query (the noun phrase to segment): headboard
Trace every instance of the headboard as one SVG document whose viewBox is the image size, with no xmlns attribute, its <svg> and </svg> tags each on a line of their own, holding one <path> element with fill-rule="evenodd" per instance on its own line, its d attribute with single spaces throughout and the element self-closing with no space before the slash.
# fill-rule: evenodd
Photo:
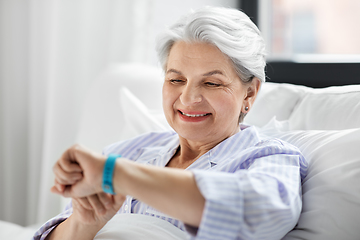
<svg viewBox="0 0 360 240">
<path fill-rule="evenodd" d="M 338 86 L 360 84 L 360 62 L 330 62 L 332 63 L 324 62 L 317 62 L 313 63 L 307 62 L 277 61 L 268 61 L 266 69 L 267 81 L 278 83 L 288 83 L 316 88 L 320 88 L 334 86 Z"/>
</svg>

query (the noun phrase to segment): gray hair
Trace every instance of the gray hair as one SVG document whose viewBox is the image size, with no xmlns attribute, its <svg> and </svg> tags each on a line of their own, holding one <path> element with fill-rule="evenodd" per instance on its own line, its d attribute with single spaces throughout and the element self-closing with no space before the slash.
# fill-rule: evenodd
<svg viewBox="0 0 360 240">
<path fill-rule="evenodd" d="M 159 61 L 165 71 L 170 51 L 175 42 L 179 41 L 194 42 L 203 42 L 215 45 L 219 50 L 230 58 L 239 77 L 245 83 L 250 82 L 255 77 L 265 83 L 265 68 L 266 62 L 265 55 L 265 43 L 258 28 L 250 19 L 246 14 L 238 10 L 234 9 L 218 7 L 207 7 L 193 11 L 183 17 L 160 36 L 158 40 L 156 49 L 158 54 Z"/>
</svg>

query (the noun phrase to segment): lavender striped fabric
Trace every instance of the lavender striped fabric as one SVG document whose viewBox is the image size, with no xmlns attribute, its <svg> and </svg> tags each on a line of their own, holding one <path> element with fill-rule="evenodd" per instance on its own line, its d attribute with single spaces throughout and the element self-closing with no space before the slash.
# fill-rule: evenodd
<svg viewBox="0 0 360 240">
<path fill-rule="evenodd" d="M 261 139 L 254 127 L 241 126 L 242 131 L 220 143 L 187 168 L 194 173 L 197 184 L 206 201 L 201 223 L 199 228 L 195 228 L 185 225 L 180 221 L 167 216 L 159 211 L 128 196 L 119 213 L 135 213 L 148 215 L 164 219 L 179 228 L 188 232 L 191 239 L 280 239 L 295 226 L 301 211 L 301 182 L 305 177 L 307 169 L 307 163 L 297 148 L 291 145 L 276 139 Z M 105 155 L 112 153 L 120 154 L 124 157 L 140 163 L 149 164 L 164 167 L 176 151 L 179 145 L 178 135 L 174 132 L 163 132 L 161 133 L 149 133 L 130 140 L 113 144 L 104 150 Z M 33 239 L 44 239 L 51 230 L 55 226 L 71 215 L 72 209 L 70 204 L 63 213 L 45 223 L 35 235 Z"/>
</svg>

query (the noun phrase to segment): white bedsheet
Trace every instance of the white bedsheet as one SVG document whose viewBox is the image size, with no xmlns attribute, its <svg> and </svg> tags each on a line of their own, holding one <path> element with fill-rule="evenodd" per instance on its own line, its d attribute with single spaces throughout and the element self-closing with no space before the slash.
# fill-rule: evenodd
<svg viewBox="0 0 360 240">
<path fill-rule="evenodd" d="M 158 218 L 144 215 L 140 214 L 118 214 L 113 217 L 98 233 L 94 240 L 144 240 L 142 239 L 151 240 L 180 240 L 187 239 L 187 234 L 168 222 Z"/>
<path fill-rule="evenodd" d="M 181 240 L 188 239 L 187 234 L 168 222 L 158 218 L 139 214 L 118 214 L 113 217 L 98 233 L 94 240 L 145 240 Z M 30 240 L 37 229 L 36 227 L 24 227 L 8 222 L 0 221 L 0 240 Z"/>
<path fill-rule="evenodd" d="M 36 231 L 36 227 L 23 227 L 19 225 L 13 223 L 2 221 L 0 219 L 0 240 L 27 240 L 31 239 L 35 232 Z"/>
</svg>

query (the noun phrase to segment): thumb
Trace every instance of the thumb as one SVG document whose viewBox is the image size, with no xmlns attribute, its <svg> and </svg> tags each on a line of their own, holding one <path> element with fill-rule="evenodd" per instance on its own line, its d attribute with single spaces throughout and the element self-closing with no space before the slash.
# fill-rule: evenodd
<svg viewBox="0 0 360 240">
<path fill-rule="evenodd" d="M 60 195 L 66 197 L 64 194 L 65 186 L 63 185 L 58 185 L 60 186 L 55 185 L 51 187 L 50 192 L 52 192 L 52 193 Z"/>
<path fill-rule="evenodd" d="M 50 190 L 52 193 L 62 195 L 62 191 L 59 191 L 59 190 L 56 186 L 52 186 Z"/>
</svg>

